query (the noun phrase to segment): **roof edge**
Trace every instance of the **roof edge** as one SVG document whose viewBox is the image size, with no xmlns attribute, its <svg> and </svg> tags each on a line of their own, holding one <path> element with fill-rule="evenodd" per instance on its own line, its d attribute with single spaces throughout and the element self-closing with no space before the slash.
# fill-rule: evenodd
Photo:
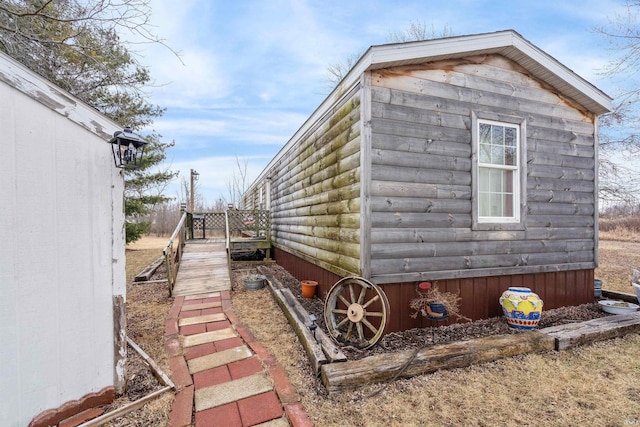
<svg viewBox="0 0 640 427">
<path fill-rule="evenodd" d="M 38 74 L 5 53 L 0 52 L 0 80 L 5 83 L 77 124 L 105 140 L 109 140 L 116 130 L 122 130 L 121 126 L 88 104 L 75 97 Z"/>
</svg>

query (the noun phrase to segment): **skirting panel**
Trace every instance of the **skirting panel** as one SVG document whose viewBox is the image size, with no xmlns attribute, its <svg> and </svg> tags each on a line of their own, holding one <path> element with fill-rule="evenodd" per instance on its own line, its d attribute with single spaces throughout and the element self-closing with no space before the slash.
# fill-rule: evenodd
<svg viewBox="0 0 640 427">
<path fill-rule="evenodd" d="M 441 280 L 433 282 L 442 291 L 459 294 L 461 298 L 461 314 L 474 320 L 484 319 L 503 315 L 499 300 L 502 293 L 510 286 L 528 287 L 540 296 L 544 303 L 543 311 L 564 306 L 577 305 L 594 302 L 594 269 L 555 272 L 485 277 L 462 279 Z M 391 313 L 388 322 L 387 332 L 401 331 L 417 327 L 440 326 L 456 322 L 452 319 L 445 322 L 432 322 L 419 316 L 415 319 L 411 318 L 412 311 L 409 305 L 410 301 L 417 296 L 417 282 L 380 284 L 389 300 Z M 317 297 L 324 299 L 331 288 L 342 277 L 282 250 L 274 249 L 275 261 L 299 280 L 316 280 L 320 287 Z"/>
</svg>

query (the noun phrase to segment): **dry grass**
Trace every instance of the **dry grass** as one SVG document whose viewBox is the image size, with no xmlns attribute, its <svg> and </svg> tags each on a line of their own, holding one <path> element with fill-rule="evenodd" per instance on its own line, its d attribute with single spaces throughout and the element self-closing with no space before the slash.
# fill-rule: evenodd
<svg viewBox="0 0 640 427">
<path fill-rule="evenodd" d="M 160 238 L 149 236 L 128 245 L 126 250 L 127 310 L 127 334 L 135 342 L 168 374 L 170 374 L 168 360 L 164 346 L 164 324 L 172 302 L 169 296 L 168 288 L 166 283 L 155 283 L 133 282 L 134 277 L 162 255 L 162 250 L 168 238 Z M 107 425 L 115 427 L 120 426 L 166 426 L 173 399 L 173 394 L 168 392 L 137 410 L 115 420 Z M 130 403 L 124 395 L 115 403 L 123 405 Z M 135 375 L 135 372 L 129 372 L 128 377 Z M 129 354 L 135 351 L 129 348 Z"/>
<path fill-rule="evenodd" d="M 606 289 L 630 293 L 634 293 L 634 290 L 630 283 L 629 277 L 633 268 L 640 269 L 640 232 L 636 232 L 628 229 L 624 232 L 617 228 L 614 232 L 604 232 L 600 233 L 599 247 L 599 266 L 595 272 L 595 277 L 603 281 L 603 288 Z"/>
</svg>

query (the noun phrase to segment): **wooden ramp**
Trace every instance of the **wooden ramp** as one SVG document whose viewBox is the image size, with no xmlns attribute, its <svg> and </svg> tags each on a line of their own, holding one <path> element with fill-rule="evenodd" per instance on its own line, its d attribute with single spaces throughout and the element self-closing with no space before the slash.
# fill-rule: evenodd
<svg viewBox="0 0 640 427">
<path fill-rule="evenodd" d="M 229 268 L 227 255 L 224 243 L 211 243 L 211 240 L 201 242 L 195 241 L 189 241 L 185 246 L 176 281 L 173 291 L 173 296 L 180 296 L 209 293 L 218 291 L 231 290 L 231 283 L 229 273 Z"/>
</svg>

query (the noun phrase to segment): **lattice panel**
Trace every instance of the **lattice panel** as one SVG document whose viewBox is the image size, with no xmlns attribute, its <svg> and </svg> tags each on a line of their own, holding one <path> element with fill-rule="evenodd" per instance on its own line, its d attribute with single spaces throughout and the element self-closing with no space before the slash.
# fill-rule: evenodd
<svg viewBox="0 0 640 427">
<path fill-rule="evenodd" d="M 270 220 L 269 211 L 261 210 L 233 210 L 228 211 L 229 219 L 229 227 L 231 232 L 250 231 L 254 231 L 258 234 L 261 230 L 267 232 L 270 228 Z"/>
<path fill-rule="evenodd" d="M 205 228 L 212 230 L 226 230 L 225 216 L 224 212 L 215 212 L 213 213 L 205 213 Z"/>
</svg>

